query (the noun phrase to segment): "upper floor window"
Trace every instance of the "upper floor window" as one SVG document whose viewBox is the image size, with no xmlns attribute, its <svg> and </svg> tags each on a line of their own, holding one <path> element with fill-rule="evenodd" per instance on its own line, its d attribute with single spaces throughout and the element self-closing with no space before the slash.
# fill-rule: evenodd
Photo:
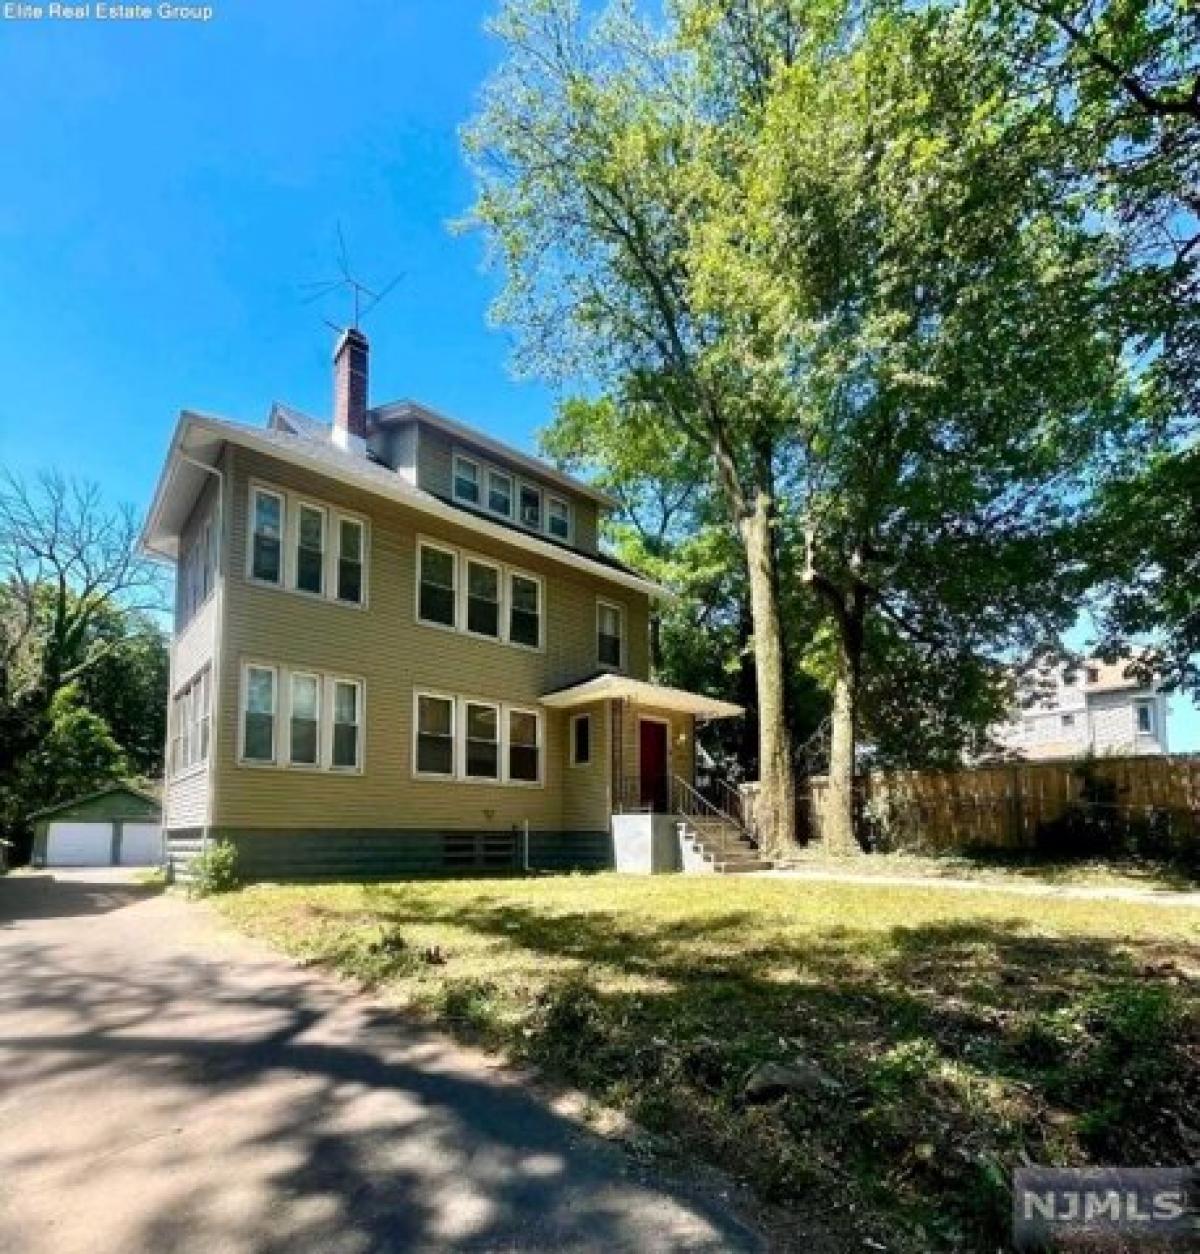
<svg viewBox="0 0 1200 1254">
<path fill-rule="evenodd" d="M 1155 717 L 1154 702 L 1149 700 L 1135 702 L 1134 707 L 1137 733 L 1141 735 L 1155 735 Z"/>
<path fill-rule="evenodd" d="M 511 475 L 493 468 L 488 471 L 488 509 L 507 518 L 511 518 L 513 511 L 513 481 Z"/>
<path fill-rule="evenodd" d="M 1063 714 L 1061 717 L 1061 724 L 1063 728 L 1073 728 L 1075 724 L 1075 714 Z"/>
<path fill-rule="evenodd" d="M 1087 666 L 1085 672 L 1086 682 L 1090 684 L 1098 683 L 1100 675 L 1099 668 L 1094 666 Z"/>
<path fill-rule="evenodd" d="M 454 495 L 457 500 L 477 506 L 481 503 L 481 476 L 479 463 L 461 454 L 455 454 L 453 458 L 453 485 Z"/>
<path fill-rule="evenodd" d="M 609 602 L 597 601 L 597 656 L 599 665 L 619 669 L 624 665 L 624 610 L 619 606 Z"/>
<path fill-rule="evenodd" d="M 540 631 L 541 613 L 541 585 L 539 580 L 510 571 L 509 590 L 510 613 L 508 638 L 510 642 L 532 648 L 539 648 L 541 641 Z"/>
<path fill-rule="evenodd" d="M 462 631 L 475 636 L 536 649 L 543 646 L 543 583 L 538 577 L 504 567 L 498 562 L 448 547 L 431 540 L 419 539 L 417 549 L 416 619 L 420 623 Z"/>
<path fill-rule="evenodd" d="M 571 512 L 570 505 L 559 497 L 547 496 L 547 529 L 549 534 L 564 541 L 571 541 Z"/>
<path fill-rule="evenodd" d="M 418 616 L 421 622 L 454 628 L 456 624 L 456 551 L 437 547 L 427 542 L 420 542 L 418 547 L 419 555 L 418 567 L 419 571 Z"/>
<path fill-rule="evenodd" d="M 325 555 L 325 509 L 306 503 L 299 503 L 296 532 L 295 581 L 298 590 L 319 595 L 323 593 L 323 579 Z"/>
<path fill-rule="evenodd" d="M 364 605 L 366 595 L 368 542 L 367 525 L 364 519 L 320 503 L 298 499 L 283 491 L 255 484 L 251 489 L 251 518 L 247 567 L 250 580 L 337 601 L 349 605 Z M 283 538 L 288 536 L 285 554 Z"/>
<path fill-rule="evenodd" d="M 465 559 L 466 571 L 466 629 L 468 633 L 499 639 L 501 631 L 501 572 L 499 566 L 469 557 Z"/>
<path fill-rule="evenodd" d="M 337 583 L 336 594 L 339 601 L 361 605 L 364 589 L 364 526 L 361 521 L 341 516 L 338 521 Z"/>
<path fill-rule="evenodd" d="M 540 488 L 523 482 L 520 486 L 519 501 L 519 521 L 526 527 L 540 531 L 542 527 L 542 494 Z"/>
<path fill-rule="evenodd" d="M 253 578 L 278 585 L 283 583 L 282 541 L 284 518 L 284 499 L 281 494 L 262 488 L 254 488 L 253 493 L 253 517 L 251 571 Z"/>
</svg>

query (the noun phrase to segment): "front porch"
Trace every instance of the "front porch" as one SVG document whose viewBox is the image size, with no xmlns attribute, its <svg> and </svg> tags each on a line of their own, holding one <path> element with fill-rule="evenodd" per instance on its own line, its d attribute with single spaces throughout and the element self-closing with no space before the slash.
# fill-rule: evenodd
<svg viewBox="0 0 1200 1254">
<path fill-rule="evenodd" d="M 636 680 L 616 674 L 604 674 L 545 696 L 543 704 L 571 714 L 572 757 L 574 761 L 575 719 L 584 718 L 607 731 L 596 749 L 603 758 L 606 820 L 612 833 L 616 870 L 642 873 L 674 870 L 723 873 L 768 869 L 743 818 L 740 794 L 722 779 L 697 780 L 695 731 L 698 721 L 742 716 L 741 706 L 683 690 Z"/>
</svg>

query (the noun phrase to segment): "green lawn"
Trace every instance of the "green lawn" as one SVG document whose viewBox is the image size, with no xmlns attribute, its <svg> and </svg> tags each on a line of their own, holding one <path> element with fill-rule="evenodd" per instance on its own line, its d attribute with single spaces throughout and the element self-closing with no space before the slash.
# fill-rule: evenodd
<svg viewBox="0 0 1200 1254">
<path fill-rule="evenodd" d="M 1200 1158 L 1200 1039 L 1195 977 L 1200 971 L 1200 911 L 1118 903 L 765 880 L 605 876 L 310 887 L 254 887 L 215 900 L 228 919 L 296 955 L 326 962 L 468 1036 L 529 1060 L 627 1113 L 687 1154 L 698 1154 L 750 1183 L 763 1199 L 887 1237 L 888 1249 L 994 1249 L 1008 1241 L 1008 1171 L 1022 1162 L 1180 1164 Z M 810 1089 L 761 1106 L 741 1102 L 742 1080 L 755 1063 L 797 1059 L 817 1065 L 826 1075 Z"/>
</svg>

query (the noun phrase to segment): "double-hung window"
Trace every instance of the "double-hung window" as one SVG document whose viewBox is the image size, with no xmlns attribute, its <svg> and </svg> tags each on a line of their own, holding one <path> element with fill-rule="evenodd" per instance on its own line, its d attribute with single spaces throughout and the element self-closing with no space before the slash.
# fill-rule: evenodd
<svg viewBox="0 0 1200 1254">
<path fill-rule="evenodd" d="M 349 604 L 362 604 L 364 589 L 364 524 L 359 520 L 340 516 L 337 525 L 338 546 L 337 555 L 336 594 L 338 600 Z"/>
<path fill-rule="evenodd" d="M 538 531 L 542 530 L 542 494 L 540 488 L 523 482 L 520 486 L 519 499 L 519 520 L 525 527 Z"/>
<path fill-rule="evenodd" d="M 1154 702 L 1147 700 L 1135 702 L 1135 720 L 1136 730 L 1139 735 L 1151 735 L 1155 734 Z"/>
<path fill-rule="evenodd" d="M 249 762 L 272 764 L 275 760 L 275 736 L 277 697 L 277 670 L 273 667 L 253 664 L 246 667 L 243 723 L 243 759 Z"/>
<path fill-rule="evenodd" d="M 493 468 L 488 470 L 488 507 L 490 511 L 510 519 L 513 512 L 513 481 L 511 475 Z"/>
<path fill-rule="evenodd" d="M 508 638 L 510 642 L 532 648 L 539 648 L 541 641 L 541 584 L 537 579 L 510 571 L 509 578 L 509 623 Z"/>
<path fill-rule="evenodd" d="M 295 583 L 298 590 L 318 595 L 323 594 L 325 554 L 325 509 L 306 503 L 300 503 L 297 510 L 295 568 Z"/>
<path fill-rule="evenodd" d="M 469 557 L 465 559 L 466 572 L 465 581 L 466 603 L 465 628 L 468 633 L 499 640 L 501 629 L 501 572 L 498 566 Z"/>
<path fill-rule="evenodd" d="M 624 641 L 624 611 L 620 606 L 602 601 L 597 601 L 597 653 L 598 661 L 601 666 L 619 669 L 623 666 Z"/>
<path fill-rule="evenodd" d="M 332 693 L 332 729 L 330 759 L 331 768 L 335 770 L 359 770 L 361 762 L 362 684 L 353 680 L 333 679 L 331 683 Z"/>
<path fill-rule="evenodd" d="M 289 760 L 292 765 L 317 767 L 320 762 L 320 701 L 321 681 L 317 674 L 293 672 L 290 678 L 290 741 Z"/>
<path fill-rule="evenodd" d="M 509 782 L 538 784 L 541 779 L 541 717 L 536 711 L 508 708 L 507 713 L 507 763 L 506 778 Z"/>
<path fill-rule="evenodd" d="M 500 710 L 497 704 L 467 700 L 463 702 L 464 715 L 463 720 L 464 745 L 463 762 L 464 775 L 468 779 L 498 780 L 500 776 Z"/>
<path fill-rule="evenodd" d="M 455 773 L 454 718 L 455 704 L 454 698 L 430 694 L 417 694 L 416 704 L 415 773 L 423 776 L 453 777 Z"/>
<path fill-rule="evenodd" d="M 253 515 L 251 561 L 251 575 L 254 579 L 281 586 L 283 580 L 283 556 L 284 498 L 280 493 L 256 487 L 253 491 Z"/>
<path fill-rule="evenodd" d="M 571 511 L 569 503 L 557 497 L 547 496 L 547 529 L 550 535 L 560 540 L 569 542 L 571 538 Z"/>
<path fill-rule="evenodd" d="M 477 506 L 481 503 L 481 472 L 479 463 L 460 454 L 455 454 L 453 458 L 453 486 L 455 499 L 465 503 Z"/>
<path fill-rule="evenodd" d="M 455 602 L 456 598 L 456 551 L 439 548 L 421 541 L 419 549 L 418 619 L 423 622 L 452 628 L 456 626 Z"/>
</svg>

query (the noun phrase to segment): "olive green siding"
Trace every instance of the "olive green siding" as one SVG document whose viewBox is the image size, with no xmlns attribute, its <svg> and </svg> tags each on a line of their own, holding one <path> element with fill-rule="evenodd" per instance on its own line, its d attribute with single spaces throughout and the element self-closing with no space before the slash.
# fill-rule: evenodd
<svg viewBox="0 0 1200 1254">
<path fill-rule="evenodd" d="M 470 443 L 422 422 L 419 426 L 417 446 L 418 485 L 433 493 L 446 498 L 453 497 L 453 452 L 457 450 L 476 456 L 482 461 L 510 472 L 514 477 L 539 486 L 543 491 L 569 501 L 573 516 L 573 546 L 585 552 L 594 553 L 598 551 L 598 509 L 595 501 L 574 493 L 511 464 L 487 450 L 474 448 Z"/>
<path fill-rule="evenodd" d="M 584 679 L 596 672 L 596 601 L 598 597 L 625 605 L 630 674 L 645 679 L 648 669 L 648 597 L 461 527 L 428 518 L 271 459 L 236 449 L 226 461 L 228 494 L 222 566 L 225 572 L 214 716 L 213 805 L 208 821 L 216 829 L 471 831 L 508 831 L 525 823 L 544 832 L 605 830 L 609 818 L 602 769 L 588 775 L 588 787 L 573 793 L 565 712 L 545 710 L 544 786 L 530 787 L 413 779 L 411 767 L 414 689 L 535 706 L 544 693 Z M 364 683 L 364 770 L 360 776 L 238 764 L 240 667 L 251 660 L 359 679 Z M 248 582 L 245 574 L 250 480 L 254 479 L 368 518 L 367 606 L 358 609 Z M 544 649 L 532 651 L 417 624 L 414 615 L 417 538 L 424 535 L 542 577 L 544 589 Z M 597 756 L 606 742 L 594 734 Z"/>
</svg>

